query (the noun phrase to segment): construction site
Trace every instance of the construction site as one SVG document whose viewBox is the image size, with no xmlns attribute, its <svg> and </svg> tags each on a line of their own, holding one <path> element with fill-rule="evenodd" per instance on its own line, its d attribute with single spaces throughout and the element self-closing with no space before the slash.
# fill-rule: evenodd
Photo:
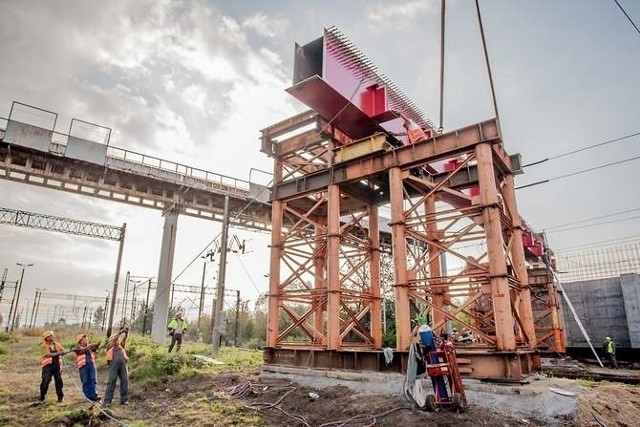
<svg viewBox="0 0 640 427">
<path fill-rule="evenodd" d="M 596 132 L 587 125 L 587 101 L 572 100 L 578 119 L 553 133 L 556 116 L 546 122 L 525 89 L 536 77 L 513 74 L 522 64 L 491 60 L 517 56 L 502 25 L 528 15 L 547 17 L 548 32 L 561 31 L 565 9 L 527 10 L 515 5 L 449 4 L 443 0 L 426 2 L 401 1 L 364 8 L 369 30 L 336 15 L 339 25 L 278 32 L 274 29 L 303 11 L 290 4 L 290 15 L 207 4 L 164 5 L 148 15 L 142 6 L 110 6 L 141 26 L 113 30 L 132 37 L 116 49 L 83 25 L 75 49 L 98 58 L 94 70 L 87 63 L 57 83 L 18 82 L 23 58 L 37 53 L 38 37 L 8 55 L 14 86 L 0 102 L 0 210 L 0 373 L 0 426 L 62 425 L 67 426 L 229 426 L 363 427 L 376 425 L 493 426 L 640 426 L 640 241 L 631 191 L 639 176 L 627 163 L 637 160 L 638 121 L 621 114 Z M 639 8 L 615 0 L 605 11 L 581 11 L 579 19 L 610 19 L 629 54 L 601 48 L 638 70 Z M 407 40 L 411 25 L 376 40 L 387 21 L 416 13 L 428 35 Z M 405 64 L 386 62 L 386 75 L 360 44 L 379 43 L 411 59 Z M 61 82 L 82 88 L 84 98 L 42 102 Z M 607 91 L 608 102 L 615 104 L 615 94 L 636 103 L 640 87 L 635 76 L 626 88 Z M 134 105 L 155 115 L 157 127 L 124 110 Z M 23 7 L 5 5 L 0 11 L 18 23 L 25 18 Z M 558 44 L 557 57 L 571 56 L 575 46 L 550 38 L 548 47 Z M 240 74 L 222 52 L 247 55 Z M 225 81 L 234 89 L 219 94 L 228 104 L 215 107 L 213 99 Z M 106 23 L 79 8 L 77 22 Z M 42 21 L 62 19 L 60 13 L 44 7 Z M 201 15 L 220 23 L 216 30 L 200 21 Z M 246 132 L 251 136 L 247 143 L 231 143 Z M 200 58 L 202 39 L 211 51 Z M 417 80 L 404 79 L 421 67 Z"/>
</svg>

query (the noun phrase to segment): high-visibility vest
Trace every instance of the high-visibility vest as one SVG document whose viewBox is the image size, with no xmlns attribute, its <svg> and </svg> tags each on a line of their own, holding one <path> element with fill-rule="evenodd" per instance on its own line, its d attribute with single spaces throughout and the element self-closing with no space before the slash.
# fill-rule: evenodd
<svg viewBox="0 0 640 427">
<path fill-rule="evenodd" d="M 610 354 L 614 353 L 614 345 L 613 341 L 608 341 L 606 344 L 606 353 Z"/>
<path fill-rule="evenodd" d="M 113 361 L 113 357 L 114 347 L 116 346 L 111 346 L 107 351 L 106 358 L 107 362 L 109 362 Z M 128 357 L 126 351 L 124 347 L 121 343 L 117 344 L 117 345 L 121 350 L 123 354 L 125 361 L 128 361 Z"/>
<path fill-rule="evenodd" d="M 41 366 L 44 367 L 53 363 L 53 357 L 51 357 L 45 356 L 45 357 L 41 359 Z M 43 346 L 47 355 L 53 353 L 55 353 L 51 351 L 50 345 L 45 341 L 44 343 L 43 341 Z M 55 352 L 59 352 L 63 351 L 63 349 L 59 343 L 55 341 L 53 343 L 55 347 Z M 56 356 L 54 357 L 58 357 L 60 356 Z"/>
<path fill-rule="evenodd" d="M 81 354 L 76 353 L 76 361 L 78 369 L 82 368 L 82 367 L 86 366 L 86 352 L 79 353 Z M 92 362 L 94 366 L 96 365 L 95 360 L 95 353 L 89 350 L 89 352 Z"/>
</svg>

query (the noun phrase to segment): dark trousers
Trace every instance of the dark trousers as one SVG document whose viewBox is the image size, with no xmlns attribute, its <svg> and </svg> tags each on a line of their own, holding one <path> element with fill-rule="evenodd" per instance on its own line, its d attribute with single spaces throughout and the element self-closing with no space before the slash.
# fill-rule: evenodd
<svg viewBox="0 0 640 427">
<path fill-rule="evenodd" d="M 122 404 L 128 402 L 128 373 L 126 363 L 123 361 L 113 361 L 109 366 L 108 380 L 103 402 L 106 405 L 110 405 L 113 398 L 117 379 L 120 379 L 120 400 Z"/>
<path fill-rule="evenodd" d="M 52 377 L 53 377 L 55 384 L 56 393 L 58 401 L 62 401 L 64 396 L 63 389 L 63 381 L 61 375 L 60 366 L 57 364 L 50 364 L 42 367 L 42 378 L 40 388 L 40 400 L 44 402 Z"/>
<path fill-rule="evenodd" d="M 609 367 L 612 368 L 617 368 L 617 363 L 615 355 L 615 353 L 607 353 L 607 355 L 606 355 L 609 361 L 610 365 Z"/>
<path fill-rule="evenodd" d="M 83 367 L 79 369 L 80 379 L 81 379 L 83 392 L 86 397 L 91 400 L 97 400 L 96 381 L 96 373 L 95 368 L 93 364 L 88 364 Z"/>
<path fill-rule="evenodd" d="M 182 334 L 179 334 L 173 333 L 171 343 L 168 350 L 169 354 L 171 352 L 175 344 L 177 343 L 177 346 L 176 351 L 180 351 L 181 346 L 182 342 Z"/>
</svg>

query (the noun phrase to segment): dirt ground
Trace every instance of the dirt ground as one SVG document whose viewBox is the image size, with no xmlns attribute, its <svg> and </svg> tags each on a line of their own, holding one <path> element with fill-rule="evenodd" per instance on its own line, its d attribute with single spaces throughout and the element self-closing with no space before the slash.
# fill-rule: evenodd
<svg viewBox="0 0 640 427">
<path fill-rule="evenodd" d="M 603 385 L 594 385 L 590 391 L 578 398 L 579 411 L 578 420 L 578 425 L 599 427 L 603 426 L 629 427 L 640 426 L 640 387 L 620 384 L 605 384 Z"/>
<path fill-rule="evenodd" d="M 65 403 L 61 406 L 56 403 L 52 383 L 48 397 L 48 403 L 41 405 L 36 403 L 40 372 L 37 355 L 34 350 L 35 340 L 21 339 L 19 343 L 1 344 L 8 351 L 0 357 L 0 426 L 107 426 L 128 425 L 132 427 L 157 426 L 216 426 L 361 427 L 374 425 L 379 426 L 541 426 L 545 424 L 529 419 L 518 418 L 497 412 L 495 408 L 489 408 L 471 405 L 467 412 L 459 414 L 451 412 L 430 413 L 408 409 L 406 401 L 400 396 L 357 394 L 345 387 L 332 387 L 316 390 L 283 380 L 261 379 L 257 370 L 245 371 L 206 373 L 182 380 L 165 379 L 149 382 L 143 387 L 134 382 L 130 387 L 130 405 L 126 407 L 117 405 L 117 397 L 109 414 L 121 422 L 108 419 L 81 398 L 76 369 L 63 372 L 65 384 Z M 569 419 L 561 426 L 599 426 L 592 416 L 594 412 L 606 426 L 640 426 L 640 388 L 629 386 L 594 386 L 593 391 L 580 398 L 581 411 L 578 425 Z M 105 373 L 99 372 L 99 391 L 104 391 Z M 318 392 L 319 396 L 316 400 L 309 397 L 309 392 Z M 385 416 L 379 415 L 397 409 Z"/>
</svg>

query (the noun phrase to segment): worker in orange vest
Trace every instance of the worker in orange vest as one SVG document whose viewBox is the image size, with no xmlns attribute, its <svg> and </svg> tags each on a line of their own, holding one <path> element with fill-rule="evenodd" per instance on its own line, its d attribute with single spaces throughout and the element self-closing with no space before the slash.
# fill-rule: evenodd
<svg viewBox="0 0 640 427">
<path fill-rule="evenodd" d="M 64 395 L 63 390 L 63 383 L 60 366 L 61 362 L 60 357 L 68 353 L 59 343 L 54 340 L 54 333 L 51 331 L 47 331 L 42 334 L 43 342 L 44 354 L 41 359 L 42 374 L 42 378 L 40 386 L 40 394 L 39 401 L 44 403 L 52 377 L 54 378 L 56 392 L 59 404 L 63 402 Z"/>
<path fill-rule="evenodd" d="M 120 397 L 121 405 L 128 405 L 128 374 L 127 367 L 128 357 L 125 348 L 126 341 L 128 334 L 128 328 L 123 328 L 118 333 L 111 336 L 107 345 L 107 353 L 106 357 L 109 370 L 106 390 L 104 397 L 103 406 L 109 408 L 113 397 L 117 380 L 120 379 Z M 125 337 L 121 340 L 120 338 L 121 334 Z"/>
<path fill-rule="evenodd" d="M 90 345 L 86 334 L 77 335 L 77 344 L 74 350 L 76 357 L 76 362 L 79 372 L 84 395 L 91 401 L 98 401 L 100 398 L 97 393 L 96 387 L 97 381 L 95 356 L 95 352 L 100 348 L 100 342 Z"/>
</svg>

